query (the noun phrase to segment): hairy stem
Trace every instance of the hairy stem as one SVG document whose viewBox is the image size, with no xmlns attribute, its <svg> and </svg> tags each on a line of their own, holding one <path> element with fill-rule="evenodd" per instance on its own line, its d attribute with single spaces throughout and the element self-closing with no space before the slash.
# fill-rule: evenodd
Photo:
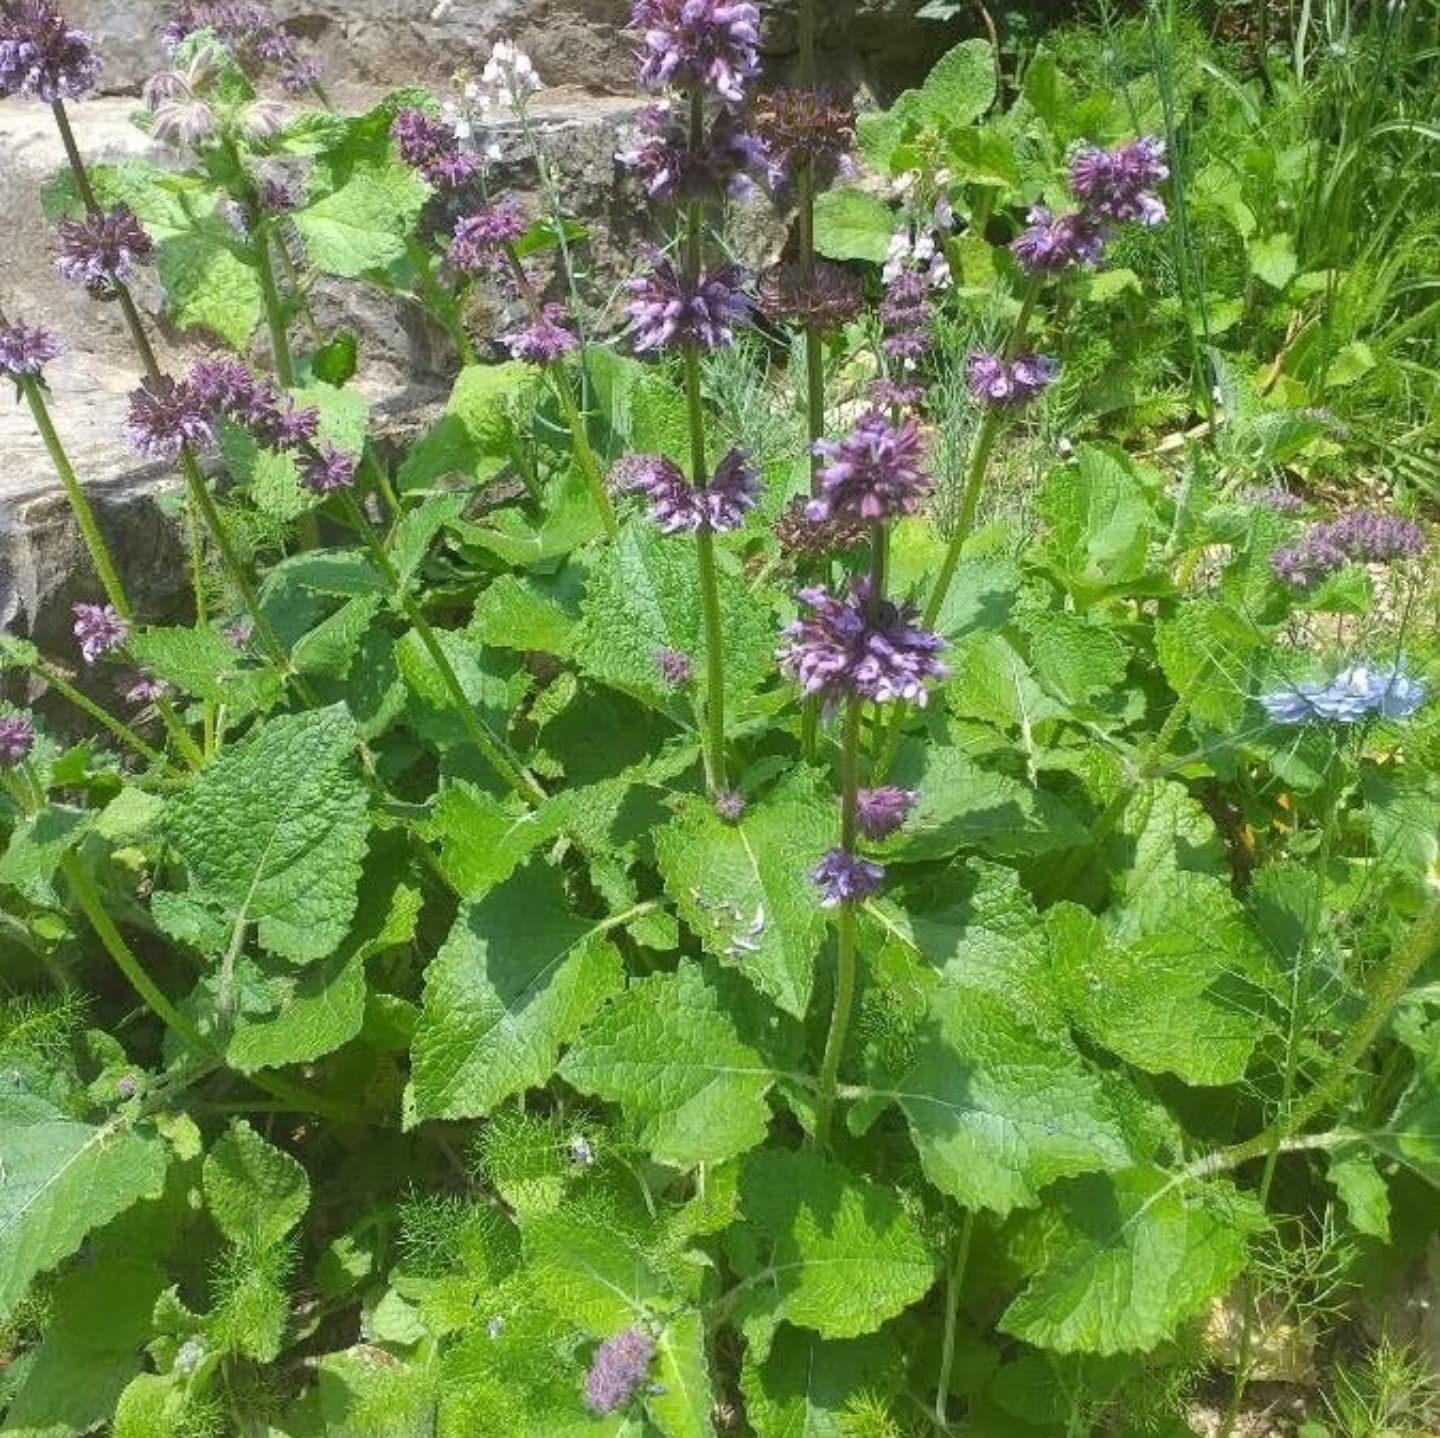
<svg viewBox="0 0 1440 1438">
<path fill-rule="evenodd" d="M 269 226 L 257 217 L 254 227 L 254 240 L 252 252 L 261 289 L 276 376 L 279 383 L 285 390 L 295 386 L 295 367 L 289 340 L 287 320 L 276 280 L 270 244 Z"/>
<path fill-rule="evenodd" d="M 823 341 L 813 321 L 805 326 L 806 384 L 808 431 L 810 440 L 811 486 L 812 494 L 818 493 L 818 478 L 822 462 L 814 446 L 825 434 L 826 411 L 824 385 Z M 815 179 L 813 162 L 806 160 L 799 168 L 797 179 L 799 252 L 804 286 L 812 286 L 815 270 L 814 224 L 815 220 Z"/>
<path fill-rule="evenodd" d="M 476 351 L 458 312 L 458 306 L 453 296 L 449 295 L 438 282 L 430 256 L 422 243 L 412 237 L 406 240 L 406 253 L 416 273 L 422 299 L 426 308 L 445 329 L 455 347 L 462 366 L 468 367 L 478 362 Z"/>
<path fill-rule="evenodd" d="M 934 1413 L 937 1424 L 943 1428 L 948 1420 L 948 1399 L 955 1352 L 959 1299 L 968 1262 L 975 1223 L 975 1211 L 967 1208 L 960 1227 L 953 1236 L 950 1261 L 947 1271 L 944 1327 Z"/>
<path fill-rule="evenodd" d="M 166 756 L 145 741 L 127 725 L 110 714 L 69 683 L 60 672 L 44 662 L 32 666 L 32 672 L 60 697 L 105 729 L 114 737 L 147 762 L 167 770 L 173 777 L 180 777 L 181 772 L 172 766 Z"/>
</svg>

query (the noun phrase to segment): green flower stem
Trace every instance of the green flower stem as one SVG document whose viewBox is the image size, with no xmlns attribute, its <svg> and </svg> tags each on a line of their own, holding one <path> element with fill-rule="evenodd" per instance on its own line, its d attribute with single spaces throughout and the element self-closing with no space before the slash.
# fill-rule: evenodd
<svg viewBox="0 0 1440 1438">
<path fill-rule="evenodd" d="M 71 892 L 106 951 L 140 998 L 197 1058 L 204 1060 L 216 1057 L 216 1050 L 154 982 L 105 909 L 99 890 L 77 854 L 70 852 L 62 860 L 62 868 Z M 258 1073 L 246 1076 L 249 1082 L 280 1100 L 291 1103 L 307 1112 L 346 1123 L 358 1118 L 358 1111 L 308 1090 L 277 1074 Z"/>
<path fill-rule="evenodd" d="M 463 367 L 474 365 L 478 359 L 474 346 L 462 322 L 455 299 L 446 293 L 437 280 L 429 253 L 419 241 L 408 237 L 405 243 L 406 253 L 416 271 L 422 298 L 426 307 L 448 332 Z"/>
<path fill-rule="evenodd" d="M 145 741 L 127 725 L 110 714 L 69 683 L 60 672 L 42 661 L 32 666 L 31 671 L 58 695 L 95 722 L 149 763 L 166 770 L 174 777 L 183 777 L 182 772 L 174 767 L 166 756 Z"/>
<path fill-rule="evenodd" d="M 277 284 L 270 245 L 270 227 L 255 211 L 251 216 L 254 238 L 252 254 L 261 289 L 277 380 L 283 388 L 289 389 L 295 386 L 295 369 L 284 308 Z"/>
<path fill-rule="evenodd" d="M 800 0 L 797 19 L 797 45 L 799 53 L 799 66 L 800 82 L 803 87 L 813 88 L 816 81 L 816 23 L 815 0 Z"/>
<path fill-rule="evenodd" d="M 812 493 L 818 493 L 818 477 L 822 461 L 813 444 L 825 436 L 826 416 L 822 338 L 812 321 L 805 326 L 806 383 L 808 432 L 811 443 L 810 459 L 812 480 Z M 815 178 L 813 162 L 807 160 L 800 166 L 797 176 L 799 251 L 804 282 L 808 287 L 813 281 L 815 270 Z"/>
<path fill-rule="evenodd" d="M 857 988 L 857 949 L 855 903 L 845 900 L 837 910 L 837 960 L 835 994 L 831 1020 L 819 1078 L 816 1106 L 815 1139 L 822 1148 L 829 1144 L 839 1071 Z M 848 701 L 841 751 L 841 845 L 846 853 L 853 853 L 858 830 L 859 749 L 863 706 L 858 696 Z"/>
<path fill-rule="evenodd" d="M 948 1423 L 948 1400 L 955 1350 L 959 1300 L 969 1256 L 975 1223 L 974 1209 L 967 1209 L 959 1229 L 953 1236 L 950 1261 L 946 1276 L 945 1314 L 941 1356 L 934 1413 L 937 1424 L 943 1431 Z"/>
<path fill-rule="evenodd" d="M 542 802 L 547 796 L 540 784 L 507 751 L 506 747 L 477 714 L 436 634 L 394 567 L 377 532 L 354 495 L 347 492 L 344 498 L 349 517 L 359 533 L 391 592 L 393 598 L 399 604 L 437 668 L 457 714 L 472 742 L 495 773 L 527 803 Z"/>
</svg>

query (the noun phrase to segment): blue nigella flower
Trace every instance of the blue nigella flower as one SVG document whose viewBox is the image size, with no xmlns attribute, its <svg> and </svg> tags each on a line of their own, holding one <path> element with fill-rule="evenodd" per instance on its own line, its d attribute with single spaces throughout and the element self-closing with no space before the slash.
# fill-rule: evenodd
<svg viewBox="0 0 1440 1438">
<path fill-rule="evenodd" d="M 1427 695 L 1425 683 L 1396 669 L 1385 671 L 1361 663 L 1344 668 L 1326 683 L 1307 681 L 1261 696 L 1261 703 L 1272 720 L 1279 724 L 1295 725 L 1314 720 L 1353 724 L 1373 715 L 1394 719 L 1408 718 L 1421 706 Z"/>
</svg>

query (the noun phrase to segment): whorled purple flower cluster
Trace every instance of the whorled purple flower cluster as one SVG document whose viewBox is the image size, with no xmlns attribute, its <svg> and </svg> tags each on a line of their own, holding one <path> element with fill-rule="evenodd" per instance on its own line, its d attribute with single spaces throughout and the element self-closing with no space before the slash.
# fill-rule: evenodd
<svg viewBox="0 0 1440 1438">
<path fill-rule="evenodd" d="M 83 284 L 92 294 L 106 295 L 115 280 L 124 281 L 137 266 L 149 258 L 154 248 L 150 238 L 132 211 L 124 204 L 107 212 L 59 221 L 57 231 L 61 248 L 55 266 L 62 277 Z"/>
<path fill-rule="evenodd" d="M 580 347 L 579 337 L 566 326 L 566 309 L 559 302 L 550 302 L 543 306 L 539 315 L 521 328 L 501 337 L 501 343 L 505 345 L 515 359 L 541 365 L 551 364 Z"/>
<path fill-rule="evenodd" d="M 157 460 L 174 461 L 186 445 L 205 450 L 215 443 L 215 431 L 211 408 L 189 383 L 163 376 L 156 380 L 148 380 L 130 395 L 126 433 L 133 447 L 140 453 Z"/>
<path fill-rule="evenodd" d="M 1298 514 L 1305 508 L 1305 501 L 1299 496 L 1277 485 L 1247 486 L 1239 491 L 1237 498 L 1241 503 L 1269 509 L 1277 513 Z"/>
<path fill-rule="evenodd" d="M 15 96 L 35 99 L 48 103 L 82 97 L 94 87 L 102 66 L 89 34 L 68 24 L 48 0 L 11 0 L 0 9 L 0 98 Z"/>
<path fill-rule="evenodd" d="M 685 687 L 692 681 L 694 673 L 693 663 L 689 656 L 683 652 L 667 646 L 659 649 L 656 654 L 656 664 L 662 680 L 667 686 L 677 689 Z"/>
<path fill-rule="evenodd" d="M 92 664 L 103 655 L 122 646 L 129 638 L 130 626 L 113 606 L 87 603 L 78 603 L 73 606 L 73 634 L 79 644 L 82 656 L 86 664 Z"/>
<path fill-rule="evenodd" d="M 1263 695 L 1260 701 L 1268 716 L 1277 724 L 1296 725 L 1314 720 L 1353 724 L 1373 716 L 1400 719 L 1409 718 L 1424 702 L 1428 691 L 1423 681 L 1410 677 L 1397 667 L 1386 671 L 1362 663 L 1345 667 L 1326 683 L 1301 682 L 1290 688 Z"/>
<path fill-rule="evenodd" d="M 809 500 L 798 496 L 774 523 L 772 530 L 786 556 L 827 554 L 859 544 L 868 534 L 868 526 L 858 521 L 840 518 L 818 522 L 810 519 L 807 512 Z"/>
<path fill-rule="evenodd" d="M 64 352 L 64 345 L 53 333 L 41 327 L 33 327 L 17 321 L 0 322 L 0 373 L 17 380 L 23 377 L 40 378 L 46 365 Z"/>
<path fill-rule="evenodd" d="M 303 456 L 299 465 L 300 483 L 314 495 L 328 496 L 349 488 L 353 484 L 358 464 L 358 456 L 339 449 L 329 442 L 324 442 Z"/>
<path fill-rule="evenodd" d="M 685 202 L 714 202 L 726 197 L 745 198 L 755 191 L 751 173 L 760 169 L 765 162 L 765 149 L 731 109 L 722 107 L 708 126 L 698 146 L 690 147 L 687 128 L 667 106 L 651 106 L 638 117 L 639 135 L 634 145 L 616 156 L 620 163 L 638 175 L 650 199 Z"/>
<path fill-rule="evenodd" d="M 933 485 L 930 477 L 922 470 L 923 447 L 917 421 L 912 418 L 895 427 L 880 411 L 871 411 L 861 418 L 854 430 L 841 441 L 819 440 L 813 449 L 825 462 L 817 474 L 818 494 L 807 504 L 806 516 L 815 521 L 845 518 L 869 522 L 912 514 Z"/>
<path fill-rule="evenodd" d="M 1084 146 L 1072 158 L 1069 181 L 1071 191 L 1091 215 L 1122 223 L 1139 223 L 1148 227 L 1160 224 L 1166 217 L 1166 207 L 1153 190 L 1169 176 L 1163 141 L 1149 137 L 1141 137 L 1108 150 L 1092 146 Z"/>
<path fill-rule="evenodd" d="M 0 768 L 13 768 L 24 762 L 32 750 L 36 738 L 33 722 L 28 715 L 16 712 L 0 714 Z"/>
<path fill-rule="evenodd" d="M 869 789 L 858 789 L 856 799 L 856 814 L 859 830 L 866 837 L 873 840 L 883 840 L 899 830 L 919 797 L 917 791 L 890 785 Z"/>
<path fill-rule="evenodd" d="M 627 281 L 627 288 L 633 297 L 625 309 L 631 320 L 632 343 L 637 354 L 666 347 L 693 344 L 706 351 L 732 342 L 734 326 L 747 320 L 752 304 L 741 288 L 739 267 L 727 264 L 702 271 L 693 285 L 667 259 L 655 254 L 650 272 Z"/>
<path fill-rule="evenodd" d="M 392 124 L 391 133 L 403 162 L 418 172 L 427 182 L 439 189 L 455 188 L 475 178 L 483 168 L 479 156 L 462 149 L 452 127 L 416 108 L 408 108 L 398 112 Z"/>
<path fill-rule="evenodd" d="M 282 397 L 271 377 L 253 375 L 242 362 L 230 358 L 212 361 L 199 361 L 193 366 L 187 381 L 190 391 L 212 418 L 223 416 L 250 432 L 260 444 L 275 450 L 293 449 L 311 443 L 318 433 L 319 415 L 315 409 L 299 409 L 289 397 Z"/>
<path fill-rule="evenodd" d="M 647 501 L 649 519 L 665 534 L 706 531 L 723 532 L 740 528 L 747 513 L 756 506 L 761 492 L 757 473 L 742 451 L 734 448 L 724 456 L 706 486 L 693 486 L 673 462 L 661 456 L 632 455 L 615 465 L 614 478 L 617 486 L 641 494 Z"/>
<path fill-rule="evenodd" d="M 863 307 L 863 293 L 858 277 L 841 265 L 822 260 L 816 262 L 811 274 L 799 263 L 785 263 L 768 272 L 760 285 L 759 306 L 766 318 L 778 323 L 791 323 L 824 336 L 836 334 L 858 317 Z"/>
<path fill-rule="evenodd" d="M 838 847 L 829 851 L 811 874 L 812 881 L 820 890 L 822 907 L 829 908 L 836 907 L 843 903 L 861 901 L 878 890 L 885 878 L 885 868 L 879 864 Z"/>
<path fill-rule="evenodd" d="M 290 94 L 300 94 L 320 78 L 321 66 L 313 56 L 305 55 L 268 6 L 239 0 L 226 0 L 222 3 L 195 3 L 185 0 L 167 25 L 163 39 L 172 53 L 191 34 L 204 29 L 212 30 L 244 70 L 255 75 L 269 66 L 277 67 L 282 85 Z"/>
<path fill-rule="evenodd" d="M 1029 402 L 1055 381 L 1059 372 L 1058 363 L 1047 357 L 1031 354 L 1017 356 L 1012 362 L 995 353 L 976 351 L 969 356 L 967 364 L 967 385 L 972 396 L 979 404 L 990 407 L 1019 405 Z"/>
<path fill-rule="evenodd" d="M 592 1411 L 601 1414 L 613 1413 L 622 1408 L 645 1383 L 655 1352 L 654 1341 L 642 1329 L 631 1327 L 600 1344 L 594 1355 L 585 1385 L 585 1402 Z"/>
<path fill-rule="evenodd" d="M 154 676 L 152 672 L 146 669 L 140 669 L 128 677 L 124 687 L 123 697 L 127 703 L 136 706 L 151 704 L 168 695 L 170 691 L 169 685 Z"/>
<path fill-rule="evenodd" d="M 872 405 L 900 410 L 913 408 L 921 404 L 925 397 L 925 388 L 922 384 L 885 378 L 873 380 L 867 389 L 867 396 Z"/>
<path fill-rule="evenodd" d="M 845 698 L 857 696 L 881 703 L 904 700 L 924 707 L 927 701 L 926 683 L 946 672 L 937 657 L 944 644 L 942 637 L 918 627 L 916 607 L 883 599 L 872 605 L 869 578 L 854 578 L 844 598 L 817 586 L 799 591 L 799 600 L 813 612 L 789 625 L 777 657 L 784 672 L 799 682 L 805 695 L 820 695 L 829 711 Z"/>
<path fill-rule="evenodd" d="M 672 86 L 683 89 L 698 88 L 710 91 L 720 98 L 737 103 L 744 98 L 744 86 L 759 71 L 759 8 L 754 4 L 723 0 L 634 0 L 631 27 L 641 32 L 639 79 L 650 90 Z"/>
<path fill-rule="evenodd" d="M 448 257 L 449 266 L 458 273 L 477 275 L 502 271 L 507 263 L 507 247 L 514 244 L 525 232 L 527 223 L 518 201 L 512 196 L 506 195 L 480 210 L 461 219 L 456 223 Z"/>
<path fill-rule="evenodd" d="M 1424 550 L 1424 534 L 1419 525 L 1399 517 L 1371 511 L 1354 511 L 1337 519 L 1313 524 L 1296 544 L 1278 547 L 1269 558 L 1272 570 L 1282 580 L 1298 588 L 1308 588 L 1351 563 L 1388 563 L 1416 556 Z"/>
<path fill-rule="evenodd" d="M 748 805 L 744 795 L 734 790 L 724 790 L 714 798 L 715 813 L 726 823 L 738 823 L 747 811 Z"/>
<path fill-rule="evenodd" d="M 880 308 L 880 316 L 883 328 L 882 349 L 892 359 L 911 365 L 928 354 L 932 346 L 929 328 L 929 308 L 930 282 L 926 274 L 913 270 L 906 270 L 896 276 L 889 284 Z"/>
<path fill-rule="evenodd" d="M 779 88 L 758 97 L 753 106 L 752 120 L 765 157 L 768 178 L 772 189 L 784 189 L 806 163 L 811 164 L 818 188 L 826 185 L 847 166 L 856 141 L 856 113 L 853 105 L 825 92 L 800 88 Z"/>
<path fill-rule="evenodd" d="M 1080 265 L 1099 263 L 1106 239 L 1106 229 L 1085 212 L 1072 212 L 1056 217 L 1044 206 L 1035 206 L 1027 215 L 1027 228 L 1012 242 L 1011 249 L 1022 269 L 1031 274 L 1057 273 Z"/>
</svg>

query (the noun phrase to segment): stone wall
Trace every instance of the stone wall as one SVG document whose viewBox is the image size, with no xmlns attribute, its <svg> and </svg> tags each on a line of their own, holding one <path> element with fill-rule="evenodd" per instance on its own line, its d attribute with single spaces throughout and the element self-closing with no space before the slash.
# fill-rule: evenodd
<svg viewBox="0 0 1440 1438">
<path fill-rule="evenodd" d="M 370 84 L 409 81 L 439 81 L 484 54 L 495 39 L 510 38 L 528 50 L 548 85 L 576 85 L 604 92 L 623 92 L 629 87 L 632 42 L 624 33 L 631 0 L 456 0 L 446 7 L 429 0 L 275 0 L 274 8 L 294 32 L 313 42 L 334 81 Z M 824 72 L 862 83 L 881 95 L 917 78 L 960 32 L 955 24 L 915 19 L 924 0 L 819 0 L 821 48 L 827 52 Z M 102 40 L 107 62 L 105 85 L 113 92 L 133 90 L 159 65 L 159 37 L 169 5 L 163 0 L 65 0 L 66 13 Z M 795 47 L 795 0 L 763 0 L 766 52 L 773 69 L 782 74 Z"/>
</svg>

